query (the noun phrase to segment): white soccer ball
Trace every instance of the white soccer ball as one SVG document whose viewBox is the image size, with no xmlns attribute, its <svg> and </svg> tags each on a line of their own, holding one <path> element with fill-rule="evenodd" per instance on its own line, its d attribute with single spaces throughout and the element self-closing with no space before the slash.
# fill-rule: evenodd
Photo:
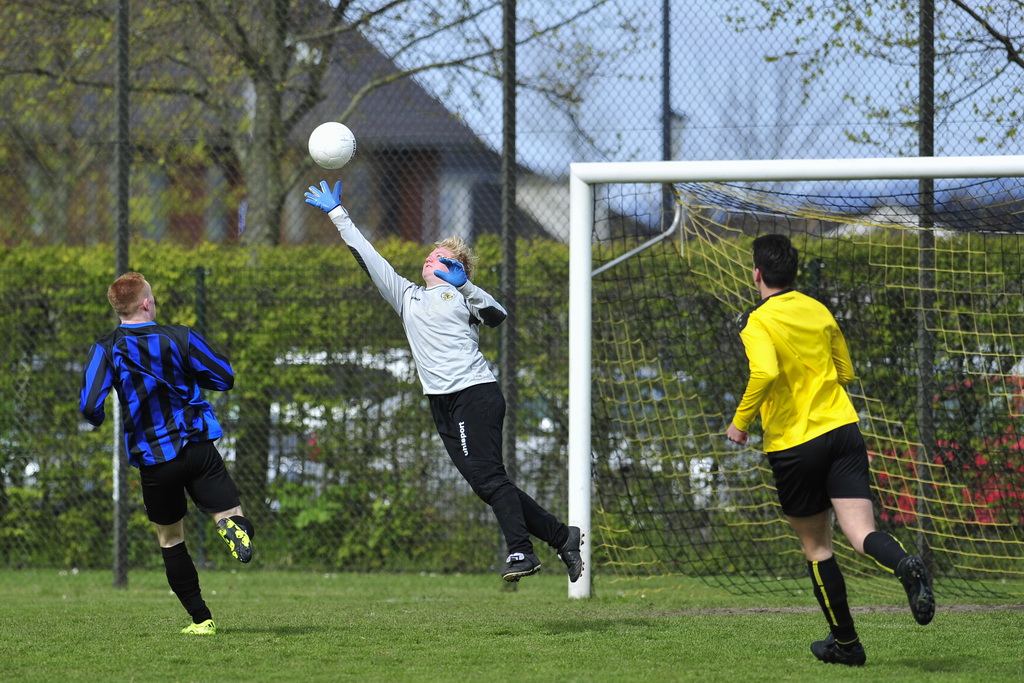
<svg viewBox="0 0 1024 683">
<path fill-rule="evenodd" d="M 334 121 L 321 124 L 314 129 L 309 138 L 308 145 L 309 152 L 313 160 L 320 166 L 327 169 L 339 169 L 349 162 L 355 153 L 356 147 L 355 137 L 351 130 L 343 124 Z"/>
</svg>

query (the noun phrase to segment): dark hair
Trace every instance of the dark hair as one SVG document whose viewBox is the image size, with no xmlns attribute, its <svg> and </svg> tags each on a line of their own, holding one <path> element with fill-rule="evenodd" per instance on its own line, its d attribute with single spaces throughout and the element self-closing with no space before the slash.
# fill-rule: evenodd
<svg viewBox="0 0 1024 683">
<path fill-rule="evenodd" d="M 762 279 L 765 285 L 772 288 L 783 288 L 790 287 L 794 284 L 798 269 L 798 253 L 787 236 L 779 234 L 767 234 L 756 238 L 753 243 L 753 257 L 754 267 L 760 270 Z"/>
</svg>

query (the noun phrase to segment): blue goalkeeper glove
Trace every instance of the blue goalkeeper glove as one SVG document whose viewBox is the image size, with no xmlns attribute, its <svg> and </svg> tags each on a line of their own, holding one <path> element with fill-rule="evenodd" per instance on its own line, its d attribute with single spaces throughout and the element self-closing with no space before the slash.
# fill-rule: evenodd
<svg viewBox="0 0 1024 683">
<path fill-rule="evenodd" d="M 322 210 L 327 213 L 341 205 L 342 184 L 339 180 L 331 191 L 326 181 L 321 181 L 319 189 L 314 186 L 309 186 L 309 191 L 305 193 L 305 202 Z"/>
<path fill-rule="evenodd" d="M 442 256 L 437 259 L 448 268 L 447 272 L 435 269 L 434 274 L 441 279 L 458 288 L 464 285 L 468 280 L 463 265 L 458 261 Z"/>
</svg>

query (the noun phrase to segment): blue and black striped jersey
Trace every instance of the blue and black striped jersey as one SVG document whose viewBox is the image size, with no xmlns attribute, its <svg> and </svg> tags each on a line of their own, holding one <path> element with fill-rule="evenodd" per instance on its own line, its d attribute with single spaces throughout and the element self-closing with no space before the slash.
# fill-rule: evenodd
<svg viewBox="0 0 1024 683">
<path fill-rule="evenodd" d="M 150 322 L 121 325 L 91 346 L 84 372 L 79 409 L 87 421 L 98 426 L 105 420 L 104 402 L 112 387 L 116 387 L 123 417 L 125 445 L 129 461 L 135 467 L 160 463 L 174 458 L 187 442 L 218 439 L 223 432 L 210 404 L 202 398 L 200 389 L 224 391 L 232 388 L 234 381 L 233 371 L 227 358 L 214 351 L 202 337 L 188 327 Z"/>
</svg>

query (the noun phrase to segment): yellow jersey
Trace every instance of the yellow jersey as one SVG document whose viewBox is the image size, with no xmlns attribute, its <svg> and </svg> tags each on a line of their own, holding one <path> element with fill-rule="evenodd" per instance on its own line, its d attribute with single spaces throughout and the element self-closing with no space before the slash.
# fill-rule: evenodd
<svg viewBox="0 0 1024 683">
<path fill-rule="evenodd" d="M 806 442 L 838 427 L 858 421 L 858 415 L 844 387 L 855 379 L 847 343 L 831 312 L 819 301 L 789 288 L 765 298 L 742 318 L 740 335 L 749 364 L 749 380 L 733 419 L 733 425 L 746 432 L 759 410 L 764 434 L 764 451 L 771 452 L 787 449 Z"/>
</svg>

